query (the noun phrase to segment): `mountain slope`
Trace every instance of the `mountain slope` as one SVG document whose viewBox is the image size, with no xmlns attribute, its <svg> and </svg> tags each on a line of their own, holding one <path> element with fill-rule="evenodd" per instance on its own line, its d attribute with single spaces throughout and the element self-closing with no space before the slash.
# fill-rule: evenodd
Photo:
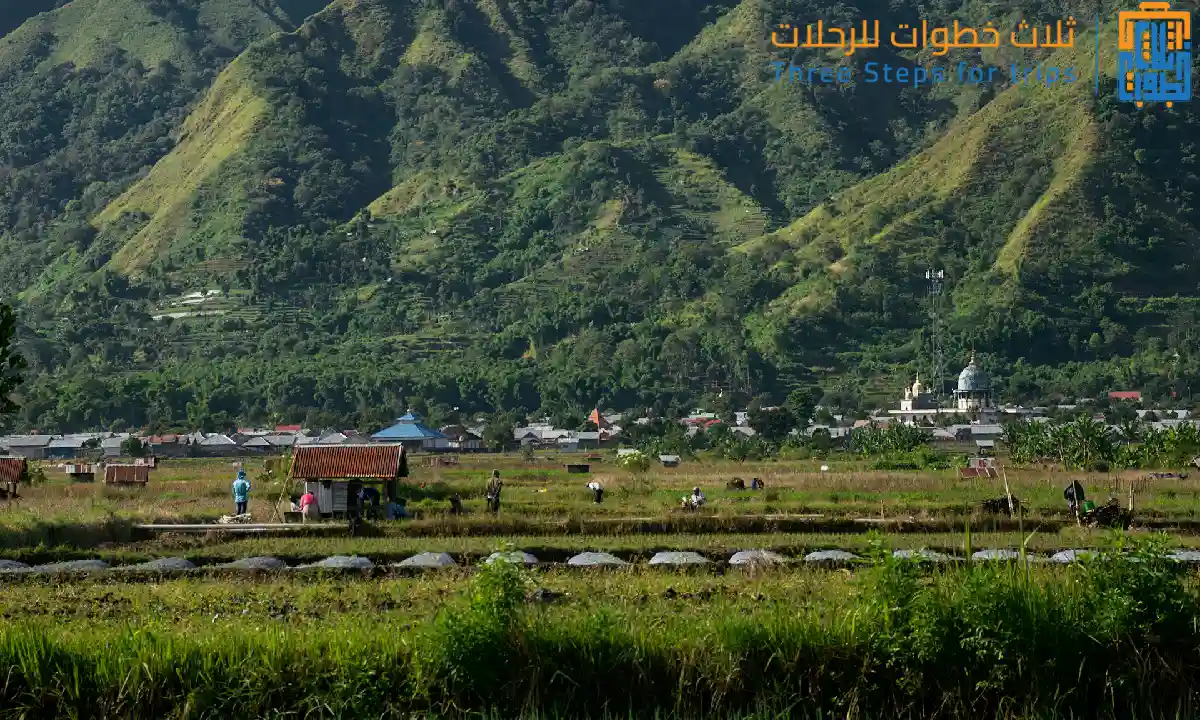
<svg viewBox="0 0 1200 720">
<path fill-rule="evenodd" d="M 23 263 L 0 268 L 0 283 L 24 289 L 45 266 L 64 255 L 87 246 L 94 232 L 87 221 L 173 146 L 172 135 L 199 94 L 207 89 L 216 72 L 255 40 L 293 28 L 322 3 L 312 0 L 77 0 L 31 18 L 0 41 L 0 175 L 0 252 L 19 248 Z"/>
<path fill-rule="evenodd" d="M 40 140 L 55 149 L 22 183 L 60 166 L 64 175 L 38 206 L 14 190 L 3 203 L 9 247 L 25 240 L 22 262 L 0 273 L 23 293 L 24 344 L 39 375 L 28 391 L 23 422 L 48 428 L 124 422 L 161 428 L 283 419 L 370 426 L 420 397 L 444 408 L 681 407 L 819 382 L 847 408 L 861 402 L 861 378 L 881 393 L 925 361 L 925 269 L 946 269 L 950 356 L 977 347 L 1013 399 L 1096 392 L 1120 383 L 1166 394 L 1163 365 L 1178 350 L 1183 366 L 1200 368 L 1200 345 L 1185 330 L 1196 309 L 1196 117 L 1190 107 L 1136 109 L 1090 93 L 1091 41 L 1085 32 L 1072 52 L 933 57 L 881 49 L 846 57 L 798 52 L 784 61 L 850 65 L 861 78 L 869 61 L 899 66 L 958 63 L 1072 65 L 1084 71 L 1071 87 L 773 83 L 769 38 L 774 23 L 880 17 L 886 25 L 911 20 L 920 8 L 904 3 L 816 6 L 783 0 L 648 3 L 509 0 L 338 0 L 298 25 L 302 5 L 237 6 L 235 28 L 218 24 L 212 4 L 122 1 L 84 25 L 61 12 L 29 21 L 0 45 L 22 62 L 13 83 L 39 83 L 69 114 L 87 108 L 75 85 L 103 82 L 107 98 L 139 98 L 123 111 L 108 110 L 89 130 Z M 167 26 L 134 38 L 114 31 L 157 11 Z M 54 65 L 64 52 L 122 69 L 105 73 Z M 23 149 L 16 119 L 0 110 L 0 137 Z M 1093 9 L 1029 3 L 1030 19 Z M 988 9 L 966 4 L 943 12 L 977 23 Z M 74 42 L 59 46 L 38 29 L 55 21 Z M 14 39 L 41 37 L 44 49 L 17 51 Z M 1023 8 L 1005 7 L 999 19 L 1015 24 Z"/>
<path fill-rule="evenodd" d="M 1001 355 L 1041 363 L 1135 352 L 1156 325 L 1168 324 L 1180 296 L 1196 297 L 1200 257 L 1193 239 L 1198 217 L 1190 201 L 1197 189 L 1194 151 L 1187 134 L 1198 126 L 1194 114 L 1137 112 L 1106 99 L 1094 100 L 1087 82 L 1074 88 L 1012 87 L 948 132 L 930 148 L 888 172 L 857 185 L 780 231 L 742 246 L 741 250 L 784 271 L 791 287 L 764 309 L 761 325 L 773 329 L 764 342 L 764 351 L 788 352 L 787 341 L 803 324 L 822 326 L 830 354 L 850 336 L 896 343 L 898 337 L 876 335 L 877 329 L 903 327 L 916 331 L 926 322 L 919 300 L 925 269 L 942 266 L 954 280 L 954 328 L 962 344 L 974 344 Z M 1055 57 L 1050 64 L 1090 67 L 1090 57 Z M 1095 342 L 1088 337 L 1107 324 L 1109 330 Z M 859 309 L 858 316 L 845 314 L 846 305 Z"/>
</svg>

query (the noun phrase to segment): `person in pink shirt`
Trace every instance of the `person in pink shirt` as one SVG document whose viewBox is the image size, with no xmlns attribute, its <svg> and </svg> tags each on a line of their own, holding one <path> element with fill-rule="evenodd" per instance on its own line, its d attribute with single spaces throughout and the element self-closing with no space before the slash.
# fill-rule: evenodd
<svg viewBox="0 0 1200 720">
<path fill-rule="evenodd" d="M 319 520 L 319 510 L 316 498 L 313 493 L 306 491 L 301 497 L 299 502 L 300 510 L 305 521 L 314 520 Z"/>
</svg>

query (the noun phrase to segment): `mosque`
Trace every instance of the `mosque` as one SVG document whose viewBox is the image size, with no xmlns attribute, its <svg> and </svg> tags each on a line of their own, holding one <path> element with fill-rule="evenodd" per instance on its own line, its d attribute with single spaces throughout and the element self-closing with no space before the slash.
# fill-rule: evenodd
<svg viewBox="0 0 1200 720">
<path fill-rule="evenodd" d="M 889 414 L 902 423 L 927 426 L 935 426 L 939 415 L 962 415 L 968 417 L 972 423 L 988 424 L 998 422 L 1000 412 L 993 402 L 991 381 L 986 372 L 978 366 L 973 352 L 969 363 L 959 374 L 954 396 L 954 403 L 950 406 L 940 406 L 936 397 L 921 383 L 918 375 L 912 386 L 907 388 L 899 410 L 890 410 Z"/>
</svg>

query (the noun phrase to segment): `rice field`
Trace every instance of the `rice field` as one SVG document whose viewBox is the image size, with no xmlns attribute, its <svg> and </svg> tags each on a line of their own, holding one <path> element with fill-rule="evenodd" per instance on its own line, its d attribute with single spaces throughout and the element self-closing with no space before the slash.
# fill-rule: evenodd
<svg viewBox="0 0 1200 720">
<path fill-rule="evenodd" d="M 713 460 L 685 461 L 676 468 L 653 468 L 644 475 L 633 475 L 616 468 L 609 453 L 585 475 L 567 474 L 563 465 L 584 459 L 565 453 L 528 462 L 517 455 L 467 455 L 459 467 L 422 467 L 417 455 L 404 490 L 409 499 L 409 511 L 419 520 L 445 519 L 450 496 L 459 493 L 470 516 L 483 515 L 483 491 L 491 469 L 500 470 L 505 483 L 501 517 L 543 521 L 667 517 L 678 513 L 681 496 L 700 486 L 710 501 L 700 514 L 718 518 L 751 516 L 820 514 L 832 518 L 855 517 L 936 519 L 972 516 L 982 500 L 1005 496 L 1004 479 L 958 479 L 954 471 L 881 471 L 865 469 L 860 459 L 742 463 Z M 41 522 L 96 522 L 116 517 L 147 522 L 208 521 L 233 511 L 230 487 L 235 472 L 233 460 L 168 459 L 152 472 L 150 484 L 145 489 L 121 489 L 71 482 L 56 465 L 42 464 L 47 482 L 25 488 L 20 502 L 0 507 L 0 524 L 11 526 Z M 1009 487 L 1033 518 L 1066 518 L 1062 489 L 1077 478 L 1098 502 L 1112 496 L 1125 503 L 1132 488 L 1139 514 L 1147 518 L 1194 519 L 1200 506 L 1200 476 L 1154 480 L 1136 471 L 1106 474 L 1015 468 L 1005 473 Z M 271 518 L 276 508 L 285 505 L 289 492 L 283 483 L 261 477 L 263 460 L 244 460 L 253 487 L 250 510 L 257 521 Z M 736 477 L 762 479 L 767 487 L 760 491 L 727 489 L 726 483 Z M 603 504 L 594 504 L 585 483 L 598 481 L 607 489 Z M 820 472 L 820 462 L 831 470 Z"/>
<path fill-rule="evenodd" d="M 697 461 L 634 476 L 614 468 L 608 456 L 587 475 L 567 474 L 564 454 L 528 462 L 518 456 L 464 457 L 462 467 L 413 467 L 407 486 L 413 520 L 375 523 L 363 534 L 145 535 L 134 528 L 138 522 L 209 522 L 231 511 L 232 460 L 168 460 L 155 470 L 148 487 L 136 490 L 74 484 L 46 467 L 47 482 L 26 488 L 20 501 L 0 507 L 0 559 L 36 564 L 88 558 L 125 565 L 169 556 L 208 566 L 254 556 L 274 556 L 294 566 L 339 554 L 369 557 L 378 568 L 359 572 L 192 573 L 135 577 L 115 572 L 74 576 L 0 574 L 0 665 L 11 668 L 0 685 L 0 718 L 16 717 L 717 717 L 908 718 L 1191 717 L 1197 707 L 1200 588 L 1194 572 L 1156 559 L 1167 548 L 1200 548 L 1193 520 L 1200 483 L 1192 477 L 1150 480 L 1135 473 L 1089 475 L 1025 469 L 1007 471 L 1008 485 L 1027 511 L 1017 519 L 983 513 L 979 501 L 1006 494 L 1002 480 L 960 480 L 950 472 L 874 471 L 855 459 L 778 462 Z M 1124 552 L 1068 567 L 980 562 L 930 568 L 893 558 L 885 549 L 927 549 L 963 557 L 980 548 L 1022 549 L 1043 554 L 1066 548 L 1117 548 Z M 1077 477 L 1097 500 L 1134 492 L 1140 524 L 1120 535 L 1067 523 L 1061 488 Z M 770 549 L 790 559 L 835 547 L 873 558 L 873 564 L 851 570 L 786 567 L 731 568 L 720 560 L 740 550 Z M 688 571 L 644 566 L 650 555 L 667 550 L 694 550 L 719 561 Z M 396 572 L 385 567 L 421 552 L 450 552 L 458 566 L 422 572 Z M 593 570 L 557 566 L 578 552 L 609 552 L 635 565 Z M 285 488 L 260 478 L 250 498 L 255 520 L 267 520 Z M 549 565 L 532 569 L 479 562 L 498 548 L 528 551 Z M 495 517 L 483 511 L 483 485 L 494 466 L 505 481 L 502 509 Z M 699 485 L 709 503 L 695 514 L 678 510 L 679 498 Z M 726 489 L 732 477 L 764 479 L 762 492 Z M 597 506 L 583 485 L 593 479 L 606 486 L 604 502 Z M 447 498 L 458 492 L 468 515 L 449 517 Z M 252 482 L 262 468 L 248 462 Z"/>
<path fill-rule="evenodd" d="M 1190 717 L 1197 706 L 1196 617 L 1200 601 L 1191 579 L 1145 555 L 1054 569 L 980 564 L 923 574 L 906 561 L 888 561 L 860 574 L 765 571 L 736 576 L 628 570 L 583 574 L 554 571 L 533 573 L 500 562 L 472 574 L 437 573 L 402 579 L 344 576 L 313 584 L 273 578 L 235 584 L 214 579 L 92 584 L 26 583 L 0 588 L 0 662 L 10 669 L 0 688 L 0 715 L 11 717 L 892 717 Z"/>
</svg>

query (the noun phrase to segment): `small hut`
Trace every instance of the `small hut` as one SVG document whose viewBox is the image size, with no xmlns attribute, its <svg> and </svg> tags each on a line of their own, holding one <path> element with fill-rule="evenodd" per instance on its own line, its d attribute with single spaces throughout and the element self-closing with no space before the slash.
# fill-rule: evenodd
<svg viewBox="0 0 1200 720">
<path fill-rule="evenodd" d="M 64 471 L 74 482 L 92 482 L 95 480 L 96 468 L 96 464 L 86 463 L 71 463 L 64 466 Z"/>
<path fill-rule="evenodd" d="M 27 479 L 27 460 L 23 457 L 5 456 L 0 458 L 0 498 L 16 498 L 18 485 Z"/>
<path fill-rule="evenodd" d="M 290 478 L 293 482 L 304 482 L 305 492 L 310 492 L 316 497 L 318 510 L 324 516 L 346 516 L 349 502 L 354 502 L 359 488 L 365 484 L 382 485 L 382 498 L 389 501 L 397 496 L 397 480 L 409 476 L 405 446 L 398 444 L 381 445 L 380 444 L 349 446 L 326 446 L 314 445 L 297 447 L 292 458 Z"/>
<path fill-rule="evenodd" d="M 133 485 L 144 486 L 148 483 L 150 467 L 146 465 L 122 464 L 111 464 L 104 467 L 104 485 Z"/>
</svg>

